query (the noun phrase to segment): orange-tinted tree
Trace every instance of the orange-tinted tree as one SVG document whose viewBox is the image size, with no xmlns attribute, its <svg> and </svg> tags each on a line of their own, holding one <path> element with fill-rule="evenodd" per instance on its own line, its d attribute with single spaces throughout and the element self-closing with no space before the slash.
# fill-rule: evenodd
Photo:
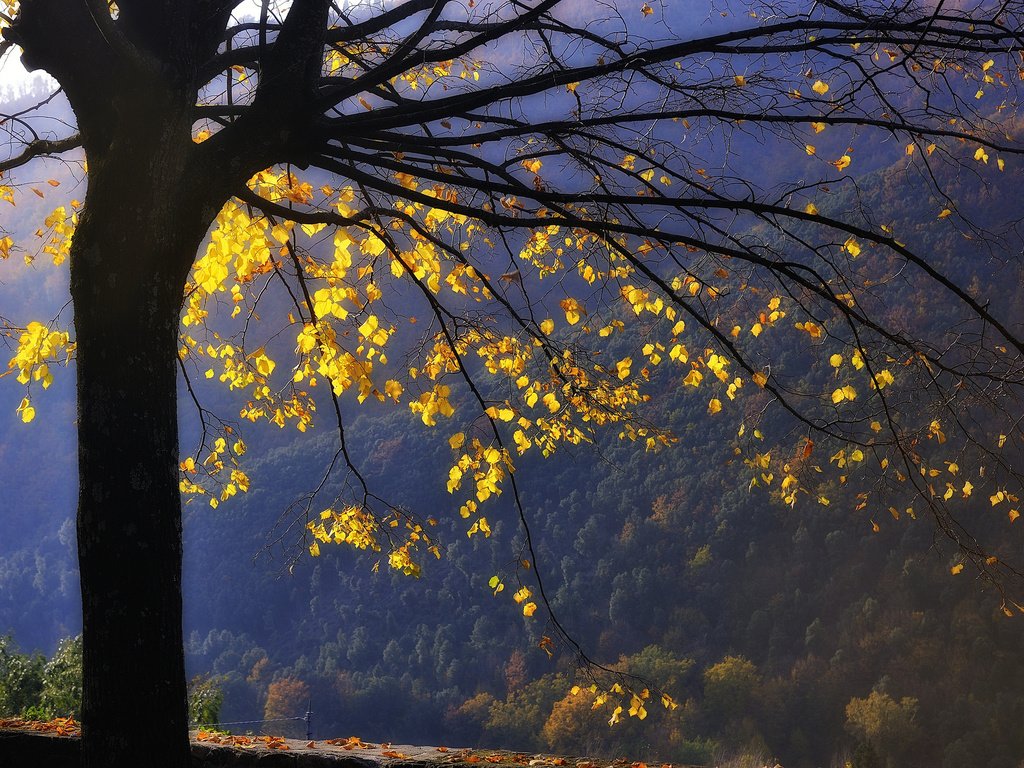
<svg viewBox="0 0 1024 768">
<path fill-rule="evenodd" d="M 76 127 L 62 134 L 31 109 L 6 119 L 1 197 L 13 200 L 38 159 L 78 152 L 87 162 L 88 190 L 80 210 L 69 205 L 46 220 L 47 254 L 70 265 L 74 330 L 11 320 L 4 328 L 18 342 L 11 368 L 28 389 L 18 411 L 30 423 L 54 364 L 73 351 L 77 368 L 79 467 L 78 547 L 84 616 L 83 760 L 86 766 L 183 765 L 188 761 L 181 627 L 181 493 L 219 503 L 248 488 L 240 442 L 199 409 L 207 429 L 195 456 L 179 457 L 176 382 L 216 378 L 245 393 L 241 418 L 307 428 L 319 401 L 336 424 L 340 446 L 328 470 L 347 476 L 346 492 L 319 511 L 314 492 L 300 511 L 312 555 L 329 541 L 377 551 L 396 569 L 417 573 L 419 557 L 439 553 L 425 528 L 367 488 L 346 442 L 341 397 L 401 402 L 430 426 L 469 414 L 445 439 L 454 454 L 448 483 L 473 536 L 491 534 L 483 504 L 510 489 L 515 517 L 526 523 L 511 470 L 518 455 L 585 441 L 603 424 L 652 450 L 673 440 L 642 417 L 645 383 L 666 368 L 713 413 L 735 413 L 751 481 L 789 502 L 830 503 L 814 473 L 830 466 L 841 480 L 870 463 L 881 484 L 910 486 L 944 532 L 957 542 L 965 565 L 998 584 L 1012 568 L 964 528 L 955 507 L 977 490 L 1013 520 L 1021 490 L 1005 451 L 1017 448 L 1013 423 L 1024 349 L 1007 303 L 973 294 L 937 254 L 907 245 L 885 212 L 859 209 L 851 174 L 862 162 L 856 149 L 895 146 L 936 202 L 936 226 L 959 226 L 978 248 L 994 245 L 942 187 L 947 169 L 963 168 L 991 185 L 1021 151 L 1013 123 L 1022 39 L 1020 4 L 767 3 L 713 11 L 704 26 L 668 5 L 621 4 L 600 14 L 564 0 L 487 4 L 453 0 L 256 2 L 254 18 L 236 19 L 236 0 L 5 0 L 0 53 L 20 48 L 25 66 L 52 74 L 74 111 Z M 790 414 L 801 431 L 795 452 L 763 450 L 751 418 L 771 402 Z M 507 590 L 528 616 L 547 613 L 543 584 L 535 568 Z M 886 309 L 911 294 L 943 309 L 937 323 L 915 325 Z M 393 336 L 420 335 L 420 357 L 400 370 L 387 358 Z M 772 357 L 783 332 L 806 340 L 805 357 L 788 370 Z M 621 333 L 627 321 L 644 328 L 645 342 L 628 350 Z M 264 316 L 270 291 L 292 305 L 277 318 Z M 1011 415 L 1005 430 L 978 416 L 982 408 Z M 569 638 L 553 615 L 544 647 Z M 0 256 L 19 253 L 20 244 L 4 236 Z M 835 378 L 805 380 L 816 362 Z M 862 506 L 888 506 L 868 489 Z M 634 691 L 626 707 L 647 711 Z"/>
<path fill-rule="evenodd" d="M 286 727 L 281 721 L 294 720 L 301 717 L 309 706 L 310 692 L 309 686 L 303 681 L 293 678 L 279 678 L 270 683 L 267 689 L 267 695 L 264 707 L 264 719 L 269 723 L 266 727 L 278 732 L 292 735 L 301 736 L 304 731 L 296 726 Z"/>
</svg>

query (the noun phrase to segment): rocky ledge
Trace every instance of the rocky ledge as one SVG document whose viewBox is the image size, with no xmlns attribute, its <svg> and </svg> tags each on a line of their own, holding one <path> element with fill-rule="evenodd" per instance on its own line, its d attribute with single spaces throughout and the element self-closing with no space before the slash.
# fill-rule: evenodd
<svg viewBox="0 0 1024 768">
<path fill-rule="evenodd" d="M 645 763 L 623 760 L 603 761 L 491 750 L 479 750 L 368 743 L 356 737 L 308 741 L 269 736 L 243 736 L 195 730 L 192 735 L 192 768 L 359 768 L 648 768 Z M 36 768 L 78 768 L 80 730 L 77 723 L 67 720 L 40 723 L 12 720 L 0 720 L 0 766 L 32 766 Z M 660 764 L 649 768 L 687 768 Z"/>
</svg>

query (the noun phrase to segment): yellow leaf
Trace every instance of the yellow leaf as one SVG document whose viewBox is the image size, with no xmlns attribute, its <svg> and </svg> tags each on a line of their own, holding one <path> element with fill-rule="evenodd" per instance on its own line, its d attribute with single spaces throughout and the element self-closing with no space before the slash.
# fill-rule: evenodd
<svg viewBox="0 0 1024 768">
<path fill-rule="evenodd" d="M 939 219 L 943 219 L 951 215 L 952 211 L 948 208 L 944 208 L 940 213 L 937 218 Z"/>
<path fill-rule="evenodd" d="M 537 174 L 542 166 L 542 161 L 538 159 L 530 159 L 522 161 L 522 166 L 532 173 Z"/>
<path fill-rule="evenodd" d="M 807 155 L 812 156 L 816 154 L 816 149 L 815 145 L 805 144 L 805 151 Z"/>
<path fill-rule="evenodd" d="M 536 612 L 537 606 L 534 602 L 527 602 L 523 607 L 523 613 L 525 616 L 530 617 Z"/>
<path fill-rule="evenodd" d="M 840 367 L 843 361 L 842 355 L 838 354 L 832 354 L 829 360 L 831 366 L 835 368 Z"/>
<path fill-rule="evenodd" d="M 465 435 L 462 431 L 453 435 L 449 439 L 449 444 L 452 450 L 459 450 L 463 445 L 465 441 Z"/>
<path fill-rule="evenodd" d="M 950 571 L 952 575 L 956 575 L 962 572 L 964 567 L 962 562 L 952 567 Z"/>
<path fill-rule="evenodd" d="M 720 401 L 716 398 L 709 401 L 708 409 L 708 413 L 713 415 L 718 413 L 722 410 L 722 405 Z"/>
<path fill-rule="evenodd" d="M 270 376 L 276 366 L 275 362 L 266 356 L 266 354 L 262 352 L 258 352 L 253 358 L 256 369 L 262 376 Z"/>
<path fill-rule="evenodd" d="M 746 84 L 746 80 L 745 76 L 741 75 L 735 75 L 734 78 L 735 85 L 738 87 L 744 87 Z"/>
<path fill-rule="evenodd" d="M 632 363 L 631 357 L 627 357 L 616 363 L 617 375 L 620 380 L 624 380 L 629 377 Z"/>
<path fill-rule="evenodd" d="M 683 384 L 694 387 L 698 387 L 703 379 L 703 375 L 696 369 L 691 369 L 687 376 L 683 379 Z"/>
<path fill-rule="evenodd" d="M 812 86 L 812 90 L 819 95 L 823 95 L 829 91 L 829 85 L 818 79 Z"/>
<path fill-rule="evenodd" d="M 645 2 L 641 7 L 641 12 L 644 17 L 648 16 L 653 13 L 653 9 Z"/>
<path fill-rule="evenodd" d="M 808 214 L 813 215 L 818 215 L 818 210 L 813 202 L 809 202 L 805 207 L 804 211 Z"/>
<path fill-rule="evenodd" d="M 540 327 L 541 332 L 545 335 L 549 335 L 553 332 L 554 328 L 554 323 L 552 319 L 548 318 L 541 322 Z"/>
<path fill-rule="evenodd" d="M 1015 509 L 1011 509 L 1008 514 L 1011 523 L 1015 521 L 1021 514 Z"/>
<path fill-rule="evenodd" d="M 851 163 L 851 159 L 849 155 L 844 154 L 836 161 L 832 163 L 840 172 L 844 171 Z"/>
<path fill-rule="evenodd" d="M 566 319 L 570 325 L 574 325 L 580 322 L 581 315 L 586 313 L 582 305 L 575 298 L 568 298 L 560 301 L 560 305 L 565 313 Z"/>
<path fill-rule="evenodd" d="M 271 234 L 279 243 L 284 244 L 288 242 L 290 238 L 290 234 L 287 228 L 281 224 L 277 224 L 271 229 Z"/>
<path fill-rule="evenodd" d="M 314 540 L 309 547 L 309 552 L 312 557 L 318 557 L 320 554 L 320 550 L 318 542 Z"/>
<path fill-rule="evenodd" d="M 978 147 L 974 154 L 974 159 L 977 161 L 981 161 L 987 165 L 989 157 L 984 147 Z"/>
</svg>

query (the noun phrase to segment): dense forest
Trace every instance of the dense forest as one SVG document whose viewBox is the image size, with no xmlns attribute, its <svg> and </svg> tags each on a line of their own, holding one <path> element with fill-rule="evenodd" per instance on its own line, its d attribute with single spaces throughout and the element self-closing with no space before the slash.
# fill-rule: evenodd
<svg viewBox="0 0 1024 768">
<path fill-rule="evenodd" d="M 571 652 L 544 650 L 544 623 L 526 620 L 517 604 L 491 594 L 490 577 L 531 580 L 519 565 L 524 542 L 510 505 L 492 518 L 492 536 L 467 537 L 443 483 L 451 459 L 416 415 L 382 408 L 354 411 L 348 432 L 367 479 L 387 492 L 389 501 L 436 520 L 443 558 L 425 564 L 420 579 L 373 568 L 374 556 L 331 547 L 314 560 L 306 555 L 300 499 L 316 482 L 333 449 L 330 434 L 300 436 L 268 426 L 248 428 L 250 491 L 213 510 L 201 502 L 185 508 L 186 649 L 198 723 L 215 717 L 227 727 L 301 735 L 309 707 L 318 737 L 356 734 L 368 740 L 501 747 L 706 765 L 759 765 L 773 758 L 789 768 L 825 765 L 1011 768 L 1024 760 L 1020 619 L 1003 618 L 999 596 L 964 574 L 950 574 L 957 555 L 928 522 L 897 513 L 908 501 L 894 496 L 883 508 L 857 509 L 862 476 L 829 490 L 829 505 L 803 498 L 791 508 L 774 492 L 751 485 L 757 474 L 741 460 L 734 422 L 709 416 L 706 401 L 667 376 L 655 382 L 650 419 L 671 429 L 679 443 L 652 454 L 608 438 L 519 466 L 522 497 L 555 614 L 590 656 L 671 695 L 679 708 L 650 707 L 650 717 L 609 726 Z M 9 482 L 1 512 L 5 534 L 0 549 L 0 627 L 13 633 L 0 643 L 0 715 L 58 716 L 72 713 L 77 601 L 73 527 L 74 469 L 68 381 L 58 381 L 46 397 L 49 411 L 27 432 L 10 408 L 0 412 L 0 453 Z M 1020 280 L 1005 281 L 1005 265 L 982 252 L 962 258 L 970 244 L 953 219 L 935 221 L 936 200 L 921 199 L 905 158 L 860 177 L 860 203 L 872 211 L 899 211 L 894 229 L 914 235 L 916 248 L 944 254 L 957 281 L 1008 306 L 1019 305 Z M 965 178 L 958 185 L 962 213 L 999 223 L 1014 201 L 987 198 L 982 180 Z M 977 533 L 1020 555 L 1018 530 L 1002 515 L 977 516 Z M 774 450 L 799 451 L 799 435 L 783 417 L 771 413 L 758 427 Z M 779 366 L 806 367 L 808 378 L 828 376 L 805 346 L 785 341 L 774 356 Z M 937 322 L 908 285 L 905 303 L 890 309 L 910 325 Z M 203 405 L 222 414 L 238 409 L 228 393 L 214 394 Z M 196 424 L 187 421 L 192 403 L 182 397 L 186 446 Z M 847 206 L 851 201 L 840 188 L 826 205 Z M 12 381 L 3 379 L 0 394 L 15 403 Z M 16 279 L 0 289 L 8 297 L 25 286 Z"/>
</svg>

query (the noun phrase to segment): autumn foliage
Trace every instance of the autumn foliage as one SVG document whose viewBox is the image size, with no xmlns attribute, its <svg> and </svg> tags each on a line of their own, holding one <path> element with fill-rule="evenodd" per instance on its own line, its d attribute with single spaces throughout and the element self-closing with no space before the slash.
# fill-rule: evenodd
<svg viewBox="0 0 1024 768">
<path fill-rule="evenodd" d="M 948 194 L 950 176 L 962 172 L 995 187 L 1023 148 L 1014 131 L 1024 11 L 1017 2 L 953 7 L 865 2 L 717 11 L 700 27 L 683 11 L 643 3 L 580 20 L 559 0 L 514 5 L 412 0 L 382 7 L 311 0 L 262 5 L 258 18 L 242 22 L 231 0 L 2 3 L 0 54 L 19 46 L 27 66 L 49 71 L 75 117 L 44 131 L 46 100 L 7 123 L 0 205 L 16 204 L 24 191 L 48 196 L 39 158 L 67 156 L 89 180 L 84 202 L 57 199 L 36 234 L 0 235 L 0 259 L 69 265 L 73 315 L 0 321 L 13 348 L 8 371 L 21 384 L 16 412 L 24 424 L 36 421 L 56 367 L 76 364 L 80 452 L 79 553 L 83 589 L 85 762 L 132 766 L 139 759 L 117 749 L 116 716 L 128 691 L 100 660 L 151 673 L 169 722 L 159 754 L 184 760 L 184 667 L 180 647 L 181 501 L 216 508 L 252 488 L 240 425 L 260 423 L 301 432 L 329 424 L 337 438 L 318 483 L 290 509 L 292 556 L 324 557 L 329 544 L 370 552 L 373 567 L 413 576 L 442 554 L 434 516 L 398 505 L 371 483 L 346 434 L 354 407 L 396 408 L 416 416 L 448 458 L 441 482 L 469 539 L 489 539 L 505 518 L 523 530 L 523 551 L 486 586 L 540 628 L 534 643 L 548 655 L 567 648 L 591 675 L 579 688 L 614 722 L 680 706 L 671 696 L 593 661 L 553 610 L 516 472 L 529 462 L 594 442 L 605 431 L 652 453 L 680 441 L 648 411 L 654 387 L 666 381 L 730 427 L 738 483 L 788 507 L 828 507 L 845 486 L 869 523 L 927 516 L 959 552 L 950 574 L 970 573 L 1000 591 L 1005 615 L 1024 612 L 1009 585 L 1020 570 L 1009 549 L 979 534 L 970 518 L 979 497 L 1012 524 L 1024 492 L 1016 414 L 1024 388 L 1024 343 L 1013 304 L 978 295 L 952 262 L 919 242 L 884 209 L 865 205 L 856 180 L 874 153 L 920 179 L 935 220 L 997 255 L 1013 240 L 976 224 L 976 212 Z M 176 396 L 179 376 L 194 408 L 198 444 L 179 450 Z M 209 413 L 200 396 L 208 380 L 238 395 L 237 417 Z M 303 690 L 297 679 L 273 683 L 265 711 L 280 714 Z M 943 311 L 939 324 L 888 312 L 909 296 Z M 147 616 L 134 643 L 134 614 Z M 150 525 L 124 525 L 144 513 Z"/>
</svg>

